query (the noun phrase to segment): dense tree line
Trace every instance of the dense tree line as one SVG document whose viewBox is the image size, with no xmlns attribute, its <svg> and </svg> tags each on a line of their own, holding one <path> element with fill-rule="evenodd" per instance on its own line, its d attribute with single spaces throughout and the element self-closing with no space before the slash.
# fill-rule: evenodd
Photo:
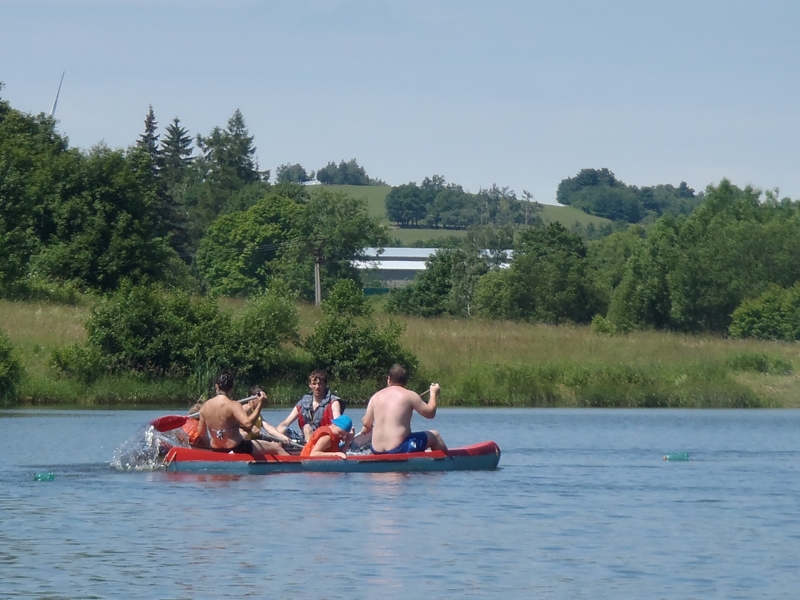
<svg viewBox="0 0 800 600">
<path fill-rule="evenodd" d="M 555 323 L 596 321 L 605 332 L 623 332 L 640 327 L 692 332 L 727 332 L 734 336 L 792 340 L 800 339 L 800 204 L 769 191 L 762 200 L 761 193 L 750 188 L 740 189 L 725 180 L 705 190 L 705 202 L 690 215 L 665 214 L 649 227 L 633 226 L 586 245 L 580 236 L 556 224 L 516 231 L 513 238 L 514 262 L 507 268 L 492 263 L 473 243 L 441 250 L 429 262 L 428 268 L 406 288 L 391 293 L 388 306 L 394 312 L 426 316 L 449 314 L 458 316 L 479 315 L 487 317 Z"/>
<path fill-rule="evenodd" d="M 253 138 L 240 111 L 235 111 L 225 127 L 214 127 L 208 135 L 192 136 L 176 116 L 161 135 L 152 105 L 144 118 L 144 131 L 130 148 L 115 151 L 100 144 L 88 151 L 70 148 L 67 139 L 56 131 L 56 122 L 44 115 L 32 116 L 13 109 L 6 100 L 0 104 L 0 294 L 20 296 L 57 281 L 85 290 L 114 291 L 124 279 L 133 283 L 158 282 L 193 290 L 207 289 L 228 294 L 251 294 L 267 288 L 272 277 L 281 278 L 294 291 L 308 297 L 312 288 L 314 260 L 321 262 L 326 287 L 343 277 L 359 278 L 349 263 L 365 246 L 381 246 L 386 240 L 385 229 L 367 215 L 363 201 L 324 192 L 312 197 L 292 181 L 307 179 L 300 165 L 279 167 L 279 185 L 269 184 L 269 171 L 259 170 Z M 354 159 L 330 170 L 364 178 L 365 172 Z"/>
<path fill-rule="evenodd" d="M 428 261 L 427 268 L 408 286 L 392 292 L 388 301 L 389 311 L 422 316 L 438 316 L 446 313 L 455 316 L 482 316 L 490 318 L 537 321 L 553 323 L 571 322 L 588 323 L 594 315 L 605 311 L 608 301 L 608 291 L 589 264 L 586 247 L 580 236 L 569 232 L 559 222 L 519 231 L 513 241 L 513 262 L 508 267 L 502 255 L 495 257 L 470 241 L 457 248 L 446 248 L 439 251 Z"/>
<path fill-rule="evenodd" d="M 541 206 L 532 200 L 526 191 L 526 200 L 519 200 L 514 192 L 506 187 L 501 188 L 495 185 L 488 189 L 482 189 L 476 194 L 468 193 L 458 184 L 448 184 L 443 177 L 435 175 L 424 179 L 420 186 L 413 182 L 394 187 L 387 195 L 386 200 L 387 217 L 399 225 L 416 227 L 464 229 L 476 226 L 530 225 L 541 220 L 535 213 L 541 210 Z"/>
<path fill-rule="evenodd" d="M 305 168 L 298 163 L 294 164 L 284 164 L 278 167 L 276 174 L 277 183 L 306 183 L 315 179 L 321 184 L 366 186 L 371 185 L 386 185 L 383 181 L 369 177 L 363 167 L 354 159 L 348 161 L 341 160 L 338 165 L 334 162 L 330 162 L 319 170 L 307 172 Z"/>
<path fill-rule="evenodd" d="M 702 202 L 702 196 L 697 195 L 684 181 L 677 188 L 669 184 L 640 187 L 628 185 L 618 179 L 606 168 L 602 169 L 583 169 L 575 176 L 562 180 L 557 189 L 556 199 L 560 204 L 574 207 L 590 214 L 618 221 L 637 223 L 644 221 L 651 221 L 663 214 L 690 214 Z"/>
</svg>

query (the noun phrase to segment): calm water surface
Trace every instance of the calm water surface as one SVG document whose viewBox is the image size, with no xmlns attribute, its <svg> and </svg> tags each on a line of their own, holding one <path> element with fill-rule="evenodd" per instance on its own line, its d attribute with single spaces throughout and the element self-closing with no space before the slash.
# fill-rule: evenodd
<svg viewBox="0 0 800 600">
<path fill-rule="evenodd" d="M 235 477 L 119 471 L 109 466 L 117 446 L 139 437 L 150 419 L 163 413 L 149 411 L 0 411 L 3 445 L 0 461 L 0 598 L 212 598 L 216 597 L 351 598 L 796 598 L 800 580 L 800 411 L 558 410 L 454 409 L 440 411 L 434 423 L 451 446 L 494 438 L 503 450 L 499 471 L 428 474 L 281 474 Z M 690 462 L 663 462 L 667 452 L 690 452 Z M 54 482 L 34 482 L 34 473 L 54 471 Z M 271 423 L 282 419 L 283 411 L 267 413 Z"/>
</svg>

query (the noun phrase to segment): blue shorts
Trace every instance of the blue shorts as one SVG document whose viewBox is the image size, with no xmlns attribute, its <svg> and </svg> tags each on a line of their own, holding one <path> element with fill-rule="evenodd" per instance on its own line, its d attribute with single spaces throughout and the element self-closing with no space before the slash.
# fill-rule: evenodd
<svg viewBox="0 0 800 600">
<path fill-rule="evenodd" d="M 371 447 L 373 454 L 397 454 L 423 452 L 426 450 L 428 442 L 428 437 L 427 432 L 412 432 L 401 444 L 392 450 L 380 452 Z"/>
</svg>

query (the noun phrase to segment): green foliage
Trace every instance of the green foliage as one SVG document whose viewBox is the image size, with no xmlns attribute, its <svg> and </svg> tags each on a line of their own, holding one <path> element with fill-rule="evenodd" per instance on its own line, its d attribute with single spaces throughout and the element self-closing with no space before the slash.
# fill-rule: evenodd
<svg viewBox="0 0 800 600">
<path fill-rule="evenodd" d="M 557 361 L 538 364 L 484 364 L 473 367 L 448 390 L 448 397 L 471 400 L 457 402 L 489 406 L 566 406 L 589 407 L 692 407 L 753 408 L 769 406 L 769 402 L 761 399 L 749 389 L 729 377 L 729 367 L 723 364 L 707 364 L 664 368 L 659 365 L 611 365 Z"/>
<path fill-rule="evenodd" d="M 347 279 L 341 279 L 334 285 L 325 301 L 325 310 L 331 314 L 346 315 L 357 317 L 367 317 L 372 315 L 372 308 L 362 290 L 355 281 Z"/>
<path fill-rule="evenodd" d="M 265 289 L 278 270 L 278 263 L 287 256 L 287 244 L 293 239 L 303 220 L 304 206 L 290 199 L 273 193 L 266 196 L 246 211 L 222 215 L 212 223 L 201 243 L 196 256 L 198 270 L 212 291 L 228 295 L 246 295 Z"/>
<path fill-rule="evenodd" d="M 232 366 L 238 372 L 247 375 L 251 380 L 260 381 L 277 378 L 283 375 L 292 358 L 285 348 L 286 343 L 299 343 L 298 329 L 299 319 L 295 303 L 295 296 L 280 282 L 275 282 L 267 291 L 251 299 L 247 309 L 241 317 L 234 322 L 234 328 L 239 337 L 231 342 L 235 352 Z"/>
<path fill-rule="evenodd" d="M 292 232 L 294 243 L 286 247 L 285 254 L 276 268 L 285 282 L 305 299 L 313 299 L 314 263 L 315 258 L 320 261 L 323 295 L 340 279 L 359 281 L 359 274 L 352 264 L 352 260 L 359 257 L 367 247 L 383 247 L 388 240 L 386 229 L 377 218 L 369 216 L 365 199 L 323 189 L 308 196 L 304 195 L 297 200 L 303 208 L 298 227 Z"/>
<path fill-rule="evenodd" d="M 613 335 L 617 333 L 617 328 L 614 323 L 601 315 L 597 314 L 592 319 L 591 324 L 591 328 L 593 332 L 599 335 Z"/>
<path fill-rule="evenodd" d="M 742 190 L 723 180 L 718 186 L 707 189 L 705 202 L 691 216 L 675 219 L 665 216 L 649 231 L 646 241 L 634 250 L 626 265 L 624 275 L 613 296 L 608 316 L 617 323 L 627 322 L 637 326 L 665 327 L 688 331 L 726 331 L 731 323 L 731 314 L 744 300 L 761 294 L 771 282 L 786 288 L 800 281 L 800 205 L 791 201 L 772 198 L 760 203 L 758 192 L 749 188 Z"/>
<path fill-rule="evenodd" d="M 744 300 L 741 304 L 732 314 L 729 330 L 730 335 L 737 338 L 745 338 L 749 337 L 762 339 L 792 341 L 800 341 L 800 282 L 788 289 L 784 289 L 774 285 L 769 286 L 767 290 L 757 298 Z"/>
<path fill-rule="evenodd" d="M 54 349 L 51 353 L 49 363 L 51 368 L 57 372 L 60 376 L 74 379 L 85 385 L 91 385 L 108 372 L 108 368 L 104 358 L 96 346 L 79 343 L 74 343 L 68 346 Z"/>
<path fill-rule="evenodd" d="M 180 187 L 175 190 L 177 202 L 188 215 L 190 234 L 193 248 L 197 247 L 207 228 L 219 215 L 230 211 L 229 205 L 234 205 L 233 210 L 244 209 L 251 206 L 238 195 L 252 187 L 259 198 L 266 193 L 269 171 L 260 171 L 256 163 L 254 138 L 250 135 L 241 112 L 237 109 L 225 128 L 215 127 L 208 136 L 197 136 L 196 142 L 201 154 L 192 162 L 192 167 L 186 174 Z"/>
<path fill-rule="evenodd" d="M 534 214 L 542 209 L 540 204 L 530 201 L 519 201 L 513 191 L 506 187 L 502 188 L 495 185 L 488 189 L 482 189 L 476 194 L 469 194 L 458 184 L 447 184 L 442 176 L 435 176 L 424 179 L 421 185 L 412 182 L 395 187 L 386 195 L 386 209 L 388 218 L 402 226 L 443 227 L 457 229 L 489 225 L 502 226 L 511 224 L 518 225 L 530 225 L 542 221 Z"/>
<path fill-rule="evenodd" d="M 627 261 L 642 244 L 645 237 L 645 229 L 641 226 L 631 226 L 622 231 L 615 232 L 589 245 L 587 249 L 587 260 L 598 275 L 598 279 L 611 289 L 616 288 L 622 280 L 624 274 Z"/>
<path fill-rule="evenodd" d="M 412 372 L 419 366 L 415 356 L 399 343 L 404 330 L 403 326 L 391 320 L 385 328 L 380 329 L 371 317 L 358 318 L 351 312 L 340 313 L 344 295 L 356 293 L 362 297 L 346 301 L 348 307 L 363 305 L 365 299 L 362 292 L 354 289 L 352 282 L 340 281 L 335 285 L 330 298 L 323 302 L 323 317 L 317 324 L 313 333 L 304 340 L 303 346 L 311 354 L 316 365 L 327 368 L 336 379 L 344 381 L 370 378 L 376 380 L 386 375 L 392 364 L 401 364 Z"/>
<path fill-rule="evenodd" d="M 171 252 L 163 238 L 153 236 L 157 220 L 155 191 L 147 184 L 151 176 L 149 158 L 142 149 L 134 149 L 128 155 L 98 145 L 81 161 L 69 193 L 52 209 L 46 245 L 31 262 L 31 273 L 62 280 L 74 280 L 87 287 L 103 290 L 114 290 L 124 277 L 136 282 L 148 280 L 162 281 Z"/>
<path fill-rule="evenodd" d="M 183 183 L 193 162 L 193 154 L 192 139 L 187 130 L 181 125 L 179 117 L 175 117 L 171 123 L 166 127 L 166 135 L 162 141 L 160 149 L 161 165 L 161 175 L 171 193 L 175 188 Z"/>
<path fill-rule="evenodd" d="M 575 177 L 563 179 L 558 187 L 556 199 L 560 204 L 573 206 L 591 214 L 615 220 L 636 223 L 648 217 L 653 218 L 666 213 L 675 215 L 691 213 L 702 199 L 695 196 L 694 190 L 682 182 L 677 188 L 668 184 L 639 188 L 627 185 L 616 178 L 606 167 L 602 169 L 583 169 Z"/>
<path fill-rule="evenodd" d="M 793 368 L 791 362 L 779 356 L 762 353 L 752 352 L 746 352 L 730 356 L 726 361 L 726 365 L 732 369 L 737 371 L 741 371 L 779 375 L 787 375 L 793 373 Z"/>
<path fill-rule="evenodd" d="M 570 233 L 559 223 L 551 223 L 546 228 L 532 229 L 522 233 L 516 243 L 514 261 L 509 269 L 497 275 L 485 276 L 479 281 L 475 294 L 478 314 L 492 318 L 515 319 L 553 323 L 569 322 L 588 323 L 594 315 L 605 311 L 607 291 L 598 284 L 586 258 L 586 249 L 580 237 Z"/>
<path fill-rule="evenodd" d="M 299 164 L 288 164 L 288 163 L 278 167 L 276 173 L 276 181 L 279 183 L 292 183 L 301 184 L 313 180 L 313 174 L 307 174 L 306 169 Z"/>
<path fill-rule="evenodd" d="M 446 248 L 438 250 L 426 263 L 426 270 L 419 273 L 409 285 L 392 291 L 387 302 L 387 311 L 395 313 L 431 317 L 447 314 L 458 316 L 469 316 L 473 310 L 475 288 L 480 277 L 489 271 L 489 260 L 473 248 Z"/>
<path fill-rule="evenodd" d="M 223 367 L 232 369 L 236 373 L 254 380 L 279 377 L 293 358 L 286 345 L 300 342 L 297 332 L 298 318 L 293 296 L 283 286 L 277 285 L 251 300 L 247 310 L 235 321 L 229 312 L 221 311 L 213 298 L 192 299 L 183 291 L 169 293 L 156 286 L 134 286 L 125 281 L 118 291 L 104 299 L 93 311 L 86 324 L 88 342 L 55 350 L 51 357 L 51 366 L 61 374 L 90 384 L 107 373 L 134 373 L 151 377 L 193 377 L 201 388 L 210 374 Z"/>
<path fill-rule="evenodd" d="M 134 371 L 157 376 L 170 375 L 186 375 L 199 362 L 206 358 L 223 358 L 226 338 L 231 332 L 230 315 L 219 312 L 212 300 L 193 302 L 184 292 L 169 294 L 154 286 L 134 286 L 127 282 L 97 306 L 86 324 L 89 345 L 94 347 L 100 352 L 107 367 L 113 372 Z"/>
<path fill-rule="evenodd" d="M 369 178 L 364 168 L 357 163 L 356 159 L 352 159 L 346 163 L 343 159 L 338 166 L 333 162 L 329 162 L 326 166 L 318 170 L 316 174 L 317 179 L 321 184 L 352 185 L 365 186 L 380 183 Z"/>
<path fill-rule="evenodd" d="M 154 174 L 157 174 L 157 170 L 160 162 L 159 135 L 156 133 L 158 124 L 151 104 L 149 110 L 144 122 L 145 126 L 145 131 L 140 136 L 137 142 L 137 146 L 143 150 L 150 158 Z"/>
<path fill-rule="evenodd" d="M 42 114 L 35 116 L 24 114 L 12 108 L 7 101 L 0 100 L 0 291 L 5 291 L 28 273 L 30 259 L 39 251 L 53 228 L 51 213 L 65 195 L 65 187 L 80 159 L 79 153 L 68 149 L 67 139 L 55 132 L 55 121 Z"/>
<path fill-rule="evenodd" d="M 18 352 L 12 345 L 4 331 L 0 329 L 0 405 L 13 403 L 17 398 L 18 388 L 24 372 L 19 356 Z"/>
</svg>

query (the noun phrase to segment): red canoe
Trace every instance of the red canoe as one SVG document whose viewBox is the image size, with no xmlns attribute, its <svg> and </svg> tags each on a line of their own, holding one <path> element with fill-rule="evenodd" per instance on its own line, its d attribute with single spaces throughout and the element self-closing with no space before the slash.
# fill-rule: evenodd
<svg viewBox="0 0 800 600">
<path fill-rule="evenodd" d="M 498 467 L 501 452 L 497 444 L 491 440 L 469 446 L 451 449 L 446 452 L 438 451 L 405 454 L 377 455 L 368 454 L 348 456 L 346 460 L 335 457 L 313 457 L 237 454 L 190 448 L 172 447 L 165 457 L 167 471 L 243 474 L 261 474 L 279 472 L 351 472 L 366 473 L 451 471 L 468 470 L 492 470 Z"/>
</svg>

